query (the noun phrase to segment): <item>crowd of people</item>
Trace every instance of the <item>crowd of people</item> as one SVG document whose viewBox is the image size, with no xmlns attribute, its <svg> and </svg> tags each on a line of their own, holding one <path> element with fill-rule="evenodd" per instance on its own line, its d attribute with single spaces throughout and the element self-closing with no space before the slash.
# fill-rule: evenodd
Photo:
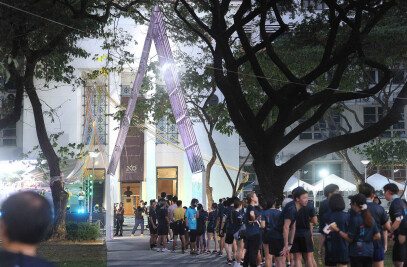
<svg viewBox="0 0 407 267">
<path fill-rule="evenodd" d="M 207 253 L 221 257 L 226 252 L 227 264 L 237 266 L 300 266 L 314 267 L 318 266 L 314 256 L 314 236 L 319 238 L 318 259 L 320 266 L 324 257 L 324 266 L 349 266 L 354 267 L 383 266 L 389 240 L 394 239 L 392 259 L 395 267 L 401 267 L 407 259 L 407 247 L 405 243 L 407 232 L 406 202 L 398 197 L 399 190 L 397 185 L 390 183 L 383 187 L 384 197 L 391 203 L 388 214 L 380 204 L 382 202 L 375 195 L 375 189 L 365 182 L 358 187 L 358 194 L 349 197 L 351 208 L 346 212 L 345 200 L 339 193 L 339 187 L 334 184 L 327 185 L 324 189 L 325 200 L 320 203 L 318 217 L 314 205 L 308 201 L 308 192 L 302 187 L 295 188 L 291 195 L 283 199 L 273 196 L 262 197 L 254 192 L 249 192 L 243 200 L 236 197 L 219 199 L 219 203 L 213 203 L 208 212 L 197 199 L 192 199 L 189 207 L 183 206 L 183 202 L 176 197 L 168 198 L 164 192 L 158 200 L 151 200 L 149 207 L 139 207 L 134 210 L 139 213 L 132 235 L 141 223 L 141 212 L 148 213 L 148 227 L 150 231 L 150 249 L 159 252 L 175 252 L 178 247 L 183 254 L 187 251 L 192 255 Z M 314 225 L 319 227 L 319 235 L 313 235 Z"/>
</svg>

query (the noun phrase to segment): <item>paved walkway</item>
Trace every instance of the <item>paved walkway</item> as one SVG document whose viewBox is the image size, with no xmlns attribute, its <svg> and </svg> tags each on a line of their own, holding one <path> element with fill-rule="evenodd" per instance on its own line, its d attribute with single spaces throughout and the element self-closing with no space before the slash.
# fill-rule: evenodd
<svg viewBox="0 0 407 267">
<path fill-rule="evenodd" d="M 176 253 L 166 252 L 159 253 L 159 252 L 149 250 L 149 231 L 144 232 L 144 237 L 139 237 L 139 229 L 135 238 L 130 237 L 130 232 L 126 231 L 122 234 L 126 235 L 123 237 L 116 238 L 112 241 L 107 242 L 107 266 L 138 266 L 142 267 L 146 266 L 181 267 L 205 267 L 226 266 L 226 256 L 220 257 L 213 255 L 205 254 L 194 256 L 192 256 L 188 253 L 182 254 L 180 249 Z M 178 240 L 179 246 L 181 244 Z"/>
</svg>

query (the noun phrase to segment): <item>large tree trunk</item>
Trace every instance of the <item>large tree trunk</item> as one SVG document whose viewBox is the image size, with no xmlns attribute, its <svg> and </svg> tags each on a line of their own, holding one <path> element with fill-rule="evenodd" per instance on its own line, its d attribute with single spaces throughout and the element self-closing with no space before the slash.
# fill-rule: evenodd
<svg viewBox="0 0 407 267">
<path fill-rule="evenodd" d="M 206 172 L 206 192 L 208 200 L 208 210 L 210 210 L 213 202 L 214 204 L 213 193 L 213 189 L 210 185 L 211 170 L 216 160 L 216 154 L 213 154 L 211 160 L 208 162 Z"/>
<path fill-rule="evenodd" d="M 24 79 L 25 89 L 32 105 L 36 128 L 36 131 L 40 147 L 48 163 L 50 172 L 50 186 L 52 194 L 54 207 L 54 222 L 52 239 L 65 239 L 66 235 L 66 229 L 65 225 L 66 215 L 66 207 L 68 199 L 68 194 L 64 189 L 64 183 L 61 177 L 61 173 L 59 165 L 59 159 L 52 146 L 49 139 L 45 125 L 43 115 L 42 106 L 33 83 L 34 77 L 35 62 L 31 62 L 27 58 L 27 65 Z"/>
<path fill-rule="evenodd" d="M 260 187 L 261 193 L 265 196 L 272 195 L 278 197 L 283 197 L 283 191 L 286 181 L 291 177 L 292 173 L 277 173 L 276 166 L 271 165 L 269 160 L 262 160 L 254 159 L 253 164 L 257 177 Z"/>
</svg>

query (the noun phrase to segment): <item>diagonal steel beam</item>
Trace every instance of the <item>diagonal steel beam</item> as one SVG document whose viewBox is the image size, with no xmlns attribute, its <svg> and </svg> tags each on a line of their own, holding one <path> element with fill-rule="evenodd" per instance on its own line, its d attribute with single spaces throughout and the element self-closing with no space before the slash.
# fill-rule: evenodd
<svg viewBox="0 0 407 267">
<path fill-rule="evenodd" d="M 125 115 L 121 122 L 120 129 L 112 155 L 108 170 L 108 174 L 114 175 L 116 171 L 117 167 L 124 145 L 136 104 L 139 93 L 145 73 L 147 65 L 147 62 L 151 48 L 152 40 L 152 36 L 155 20 L 155 13 L 153 12 L 150 22 L 141 57 L 138 70 L 136 76 L 126 110 Z"/>
<path fill-rule="evenodd" d="M 119 133 L 109 166 L 108 170 L 108 174 L 114 175 L 116 170 L 128 131 L 137 100 L 138 95 L 146 69 L 149 53 L 151 48 L 152 40 L 154 40 L 159 59 L 167 89 L 174 114 L 181 137 L 187 156 L 192 173 L 200 172 L 204 170 L 204 166 L 201 153 L 198 144 L 188 112 L 187 108 L 181 88 L 174 60 L 166 32 L 165 27 L 160 10 L 158 5 L 156 5 L 151 18 L 147 34 L 143 49 L 138 71 L 133 87 L 124 118 L 121 123 Z"/>
</svg>

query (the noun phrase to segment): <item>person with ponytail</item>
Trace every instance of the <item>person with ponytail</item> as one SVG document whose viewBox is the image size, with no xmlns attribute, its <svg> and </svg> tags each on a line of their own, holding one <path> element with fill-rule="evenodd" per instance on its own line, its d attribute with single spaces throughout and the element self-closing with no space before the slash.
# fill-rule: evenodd
<svg viewBox="0 0 407 267">
<path fill-rule="evenodd" d="M 258 198 L 255 192 L 254 191 L 247 193 L 246 197 L 249 205 L 248 205 L 245 216 L 246 230 L 246 251 L 243 266 L 246 267 L 250 266 L 251 267 L 257 267 L 257 258 L 260 242 L 260 226 L 261 214 L 255 207 L 258 203 Z"/>
<path fill-rule="evenodd" d="M 373 255 L 374 251 L 373 240 L 379 240 L 381 236 L 377 226 L 367 207 L 366 197 L 361 193 L 348 197 L 351 201 L 350 221 L 347 233 L 343 232 L 343 229 L 339 229 L 339 227 L 334 225 L 330 226 L 333 230 L 338 232 L 340 236 L 350 243 L 349 252 L 351 267 L 371 267 L 373 264 Z"/>
</svg>

